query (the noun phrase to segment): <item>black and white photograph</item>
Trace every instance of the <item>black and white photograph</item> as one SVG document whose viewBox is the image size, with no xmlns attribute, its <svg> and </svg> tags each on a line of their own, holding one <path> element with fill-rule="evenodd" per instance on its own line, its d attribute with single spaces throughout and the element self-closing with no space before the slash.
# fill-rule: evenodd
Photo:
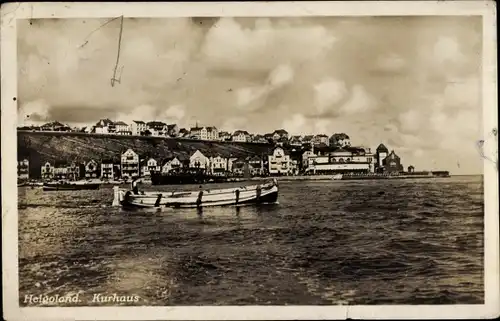
<svg viewBox="0 0 500 321">
<path fill-rule="evenodd" d="M 381 1 L 367 3 L 355 2 L 240 3 L 10 3 L 2 6 L 2 215 L 4 295 L 4 318 L 15 320 L 57 319 L 64 316 L 75 319 L 266 319 L 498 317 L 499 313 L 497 104 L 495 2 L 486 1 L 402 2 L 398 5 Z"/>
</svg>

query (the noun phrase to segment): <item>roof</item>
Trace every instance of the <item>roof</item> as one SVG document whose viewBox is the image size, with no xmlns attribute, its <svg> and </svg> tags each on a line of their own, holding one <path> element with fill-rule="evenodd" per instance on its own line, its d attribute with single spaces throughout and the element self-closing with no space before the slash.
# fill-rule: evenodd
<svg viewBox="0 0 500 321">
<path fill-rule="evenodd" d="M 54 122 L 45 123 L 47 124 L 42 125 L 42 127 L 51 127 L 56 126 L 63 127 L 67 127 L 67 126 L 57 121 L 52 121 Z"/>
<path fill-rule="evenodd" d="M 282 129 L 277 129 L 279 130 L 275 130 L 273 133 L 273 134 L 276 133 L 281 135 L 284 134 L 288 134 L 288 132 L 286 130 Z"/>
<path fill-rule="evenodd" d="M 241 134 L 245 135 L 249 135 L 250 134 L 246 131 L 242 130 L 236 130 L 233 135 L 241 135 Z"/>
<path fill-rule="evenodd" d="M 216 131 L 217 133 L 217 128 L 214 126 L 209 126 L 211 127 L 207 127 L 207 131 L 212 132 L 212 131 Z"/>
<path fill-rule="evenodd" d="M 315 136 L 318 137 L 324 137 L 328 138 L 328 136 L 324 134 L 319 134 Z"/>
<path fill-rule="evenodd" d="M 191 129 L 189 130 L 194 131 L 199 131 L 203 129 L 205 127 L 191 127 Z"/>
<path fill-rule="evenodd" d="M 176 124 L 171 124 L 167 125 L 168 130 L 172 130 L 178 125 Z"/>
<path fill-rule="evenodd" d="M 137 124 L 145 124 L 145 122 L 143 121 L 137 120 L 133 120 L 133 122 L 135 122 Z"/>
<path fill-rule="evenodd" d="M 182 128 L 178 131 L 181 133 L 186 133 L 189 131 L 185 128 Z"/>
<path fill-rule="evenodd" d="M 308 135 L 304 136 L 303 140 L 312 140 L 314 137 L 314 135 Z"/>
<path fill-rule="evenodd" d="M 153 127 L 161 126 L 162 127 L 166 125 L 166 124 L 160 121 L 150 121 L 152 122 L 148 122 L 147 125 Z"/>
<path fill-rule="evenodd" d="M 377 147 L 376 151 L 379 152 L 387 152 L 387 153 L 389 152 L 387 147 L 382 143 Z"/>
<path fill-rule="evenodd" d="M 116 125 L 123 126 L 127 126 L 129 125 L 122 121 L 118 121 L 114 123 Z"/>
</svg>

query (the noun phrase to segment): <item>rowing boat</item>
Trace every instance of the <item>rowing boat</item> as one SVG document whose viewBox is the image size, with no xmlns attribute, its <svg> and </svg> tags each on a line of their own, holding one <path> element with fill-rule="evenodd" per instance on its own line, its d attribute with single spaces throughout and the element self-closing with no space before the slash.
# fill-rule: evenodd
<svg viewBox="0 0 500 321">
<path fill-rule="evenodd" d="M 144 192 L 136 194 L 130 190 L 125 190 L 121 189 L 117 186 L 114 187 L 114 195 L 113 206 L 132 207 L 138 208 L 157 207 L 190 208 L 195 208 L 211 206 L 222 206 L 252 204 L 276 203 L 278 198 L 278 184 L 276 180 L 272 180 L 263 184 L 232 188 L 211 190 L 207 189 L 198 191 L 186 192 Z"/>
<path fill-rule="evenodd" d="M 100 185 L 100 183 L 95 183 L 83 182 L 79 181 L 81 182 L 54 182 L 44 183 L 43 186 L 43 191 L 64 191 L 85 190 L 95 190 L 99 189 Z"/>
</svg>

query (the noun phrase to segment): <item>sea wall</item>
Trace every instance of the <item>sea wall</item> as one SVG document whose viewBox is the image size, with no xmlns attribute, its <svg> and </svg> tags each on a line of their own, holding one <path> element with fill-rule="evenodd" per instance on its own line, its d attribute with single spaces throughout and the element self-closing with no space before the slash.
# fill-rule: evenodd
<svg viewBox="0 0 500 321">
<path fill-rule="evenodd" d="M 96 134 L 53 132 L 27 132 L 19 131 L 17 135 L 18 147 L 17 153 L 18 159 L 28 158 L 30 162 L 30 177 L 37 177 L 40 170 L 40 166 L 47 161 L 53 162 L 58 161 L 76 162 L 81 163 L 93 159 L 97 161 L 112 158 L 119 162 L 120 155 L 130 147 L 142 157 L 153 157 L 160 159 L 173 155 L 181 155 L 188 156 L 197 150 L 208 155 L 215 153 L 225 157 L 240 157 L 257 155 L 261 157 L 271 154 L 272 144 L 232 142 L 224 142 L 204 141 L 176 138 L 151 137 L 139 136 L 123 136 Z"/>
</svg>

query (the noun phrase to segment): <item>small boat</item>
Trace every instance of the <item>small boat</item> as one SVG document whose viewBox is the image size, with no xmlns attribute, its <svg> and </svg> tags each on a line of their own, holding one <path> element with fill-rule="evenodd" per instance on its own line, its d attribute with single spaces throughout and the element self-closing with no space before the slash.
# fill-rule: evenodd
<svg viewBox="0 0 500 321">
<path fill-rule="evenodd" d="M 342 174 L 335 174 L 332 178 L 332 180 L 342 180 L 343 176 Z"/>
<path fill-rule="evenodd" d="M 86 181 L 76 181 L 74 182 L 54 182 L 44 183 L 43 186 L 43 191 L 57 191 L 78 190 L 95 190 L 99 189 L 100 185 L 100 183 L 90 183 Z"/>
<path fill-rule="evenodd" d="M 212 206 L 222 206 L 250 204 L 276 203 L 278 198 L 278 184 L 276 179 L 263 184 L 232 188 L 211 190 L 209 189 L 190 192 L 144 192 L 137 194 L 130 190 L 125 190 L 121 189 L 117 186 L 114 187 L 114 195 L 113 206 L 117 206 L 137 208 L 158 207 L 189 208 L 194 208 Z"/>
</svg>

